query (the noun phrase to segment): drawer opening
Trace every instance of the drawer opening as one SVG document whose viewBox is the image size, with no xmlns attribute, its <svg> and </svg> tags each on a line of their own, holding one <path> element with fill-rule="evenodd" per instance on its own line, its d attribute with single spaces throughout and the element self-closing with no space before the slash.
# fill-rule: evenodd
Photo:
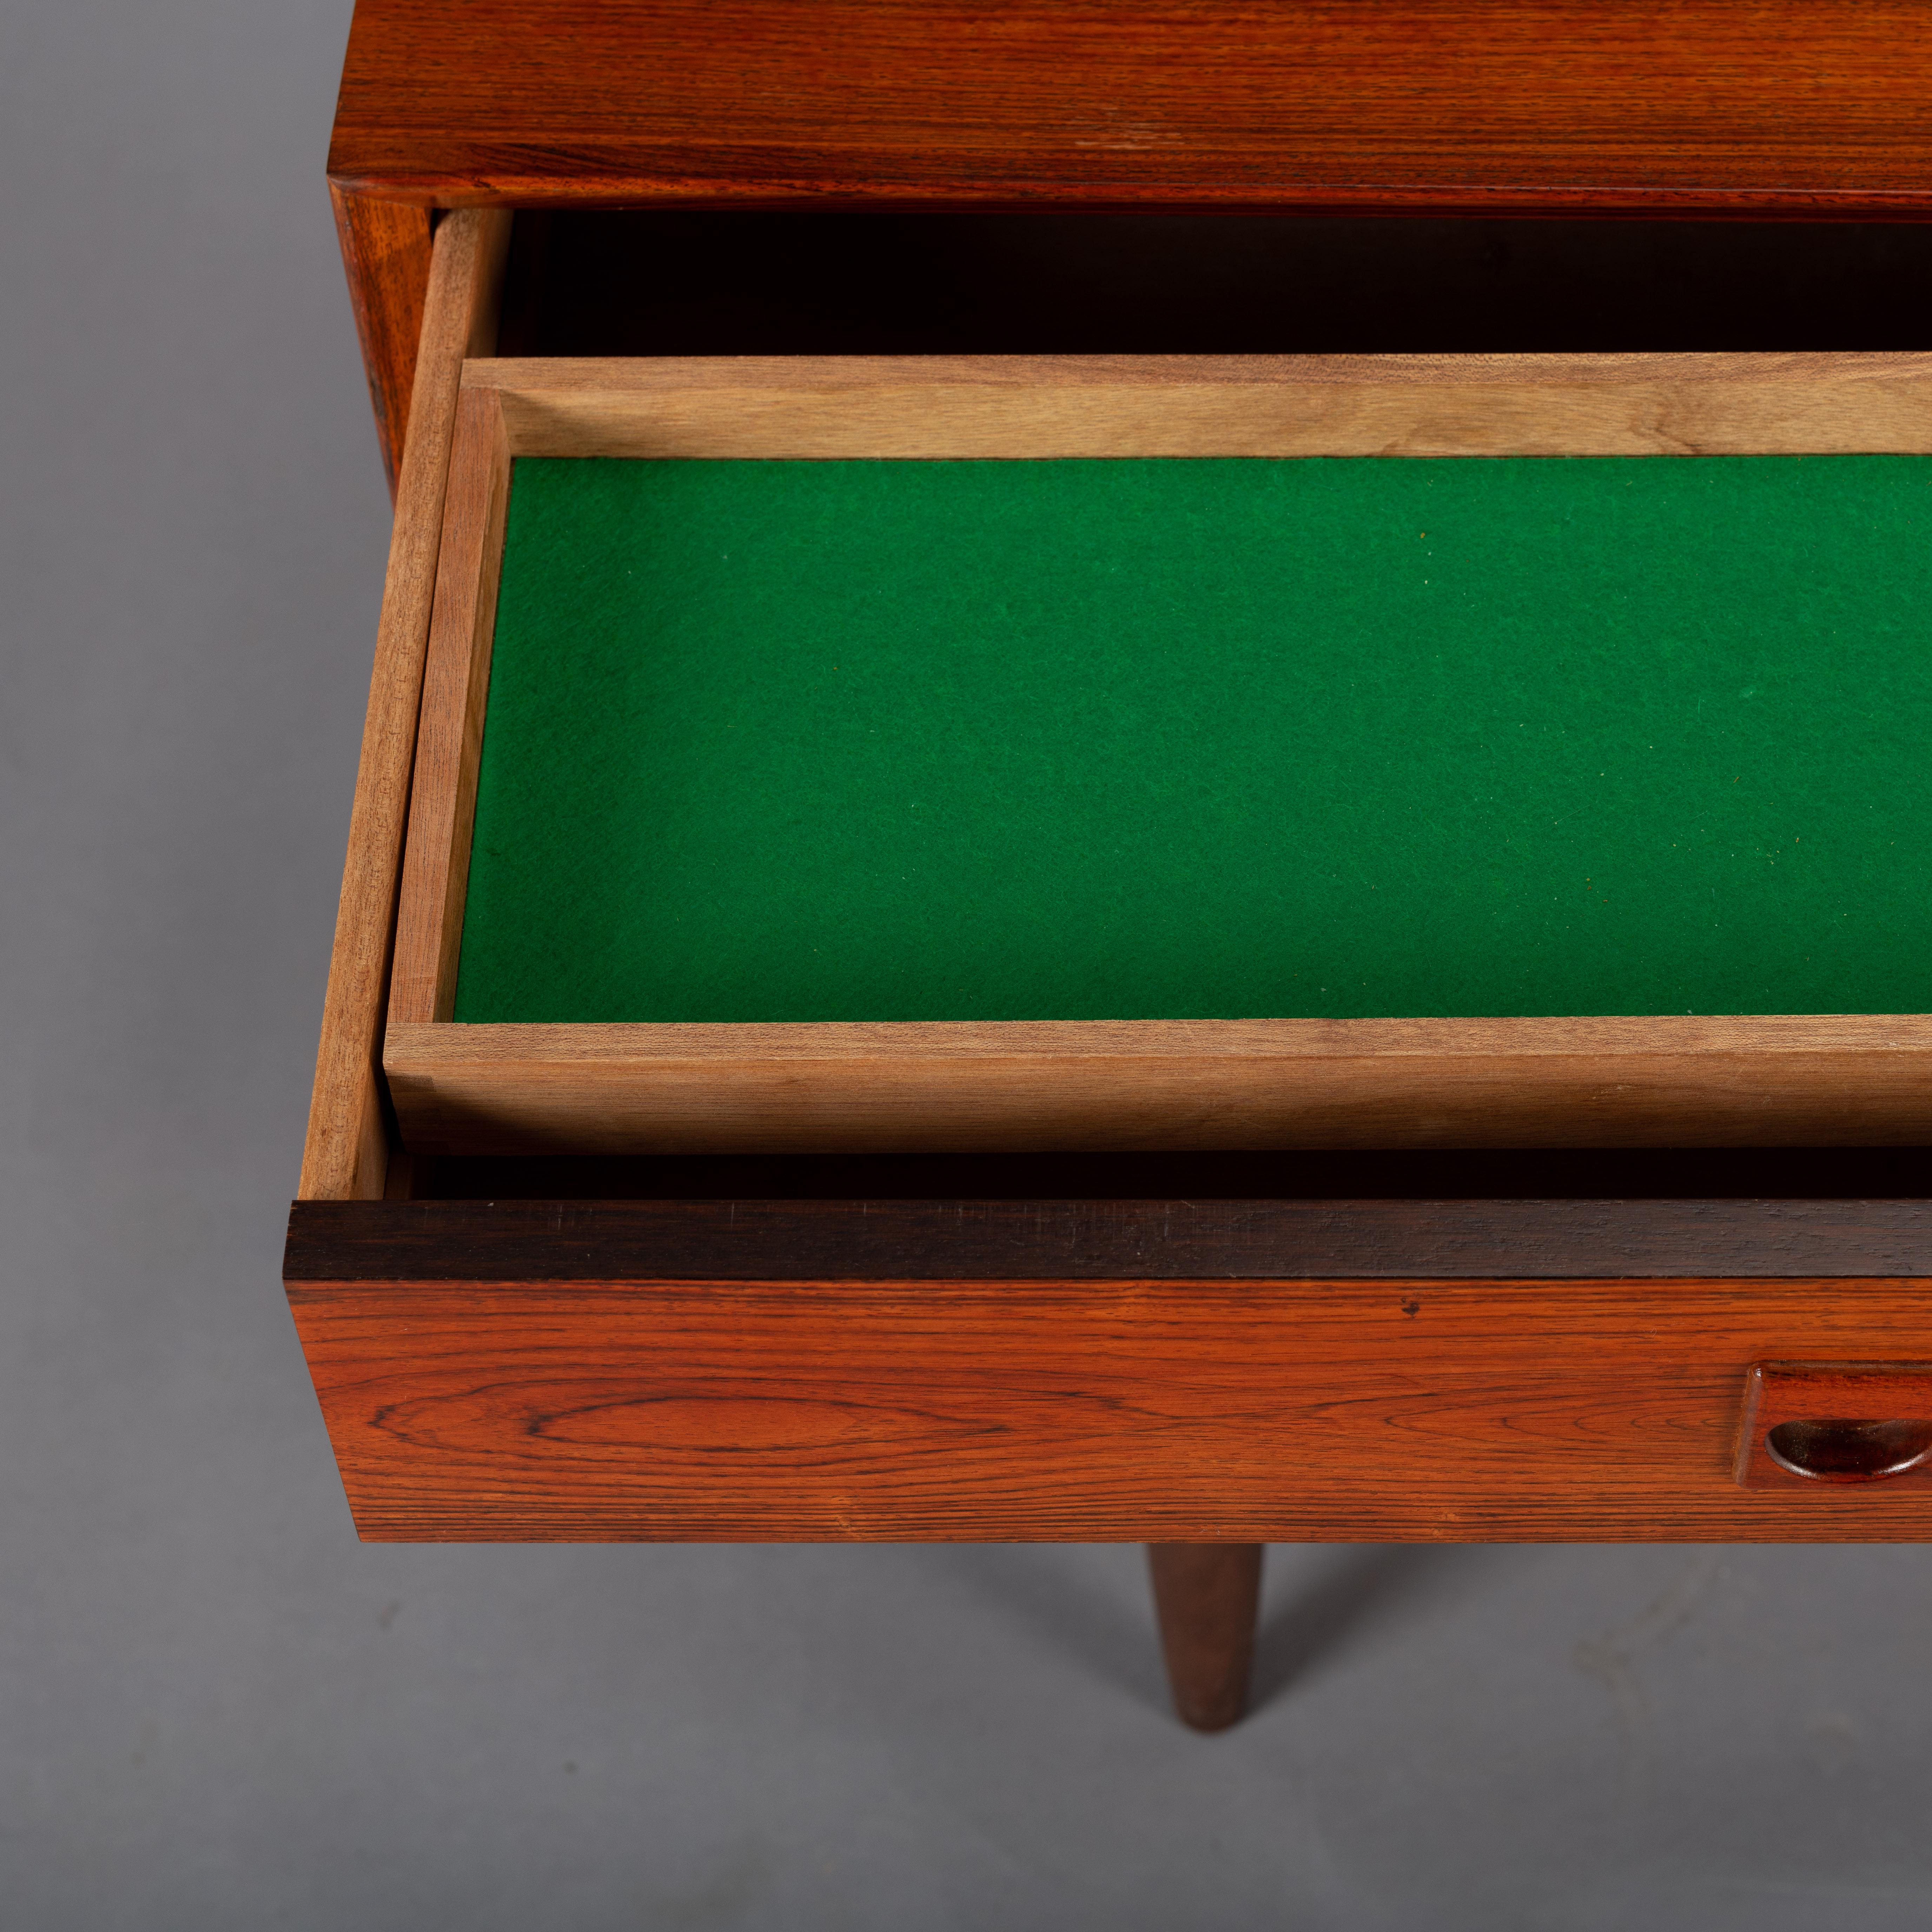
<svg viewBox="0 0 1932 1932">
<path fill-rule="evenodd" d="M 1905 350 L 1923 346 L 1922 316 L 1932 310 L 1932 224 L 1862 221 L 1484 220 L 1130 213 L 525 210 L 517 215 L 504 304 L 501 352 L 515 356 L 1059 353 L 1234 354 Z"/>
</svg>

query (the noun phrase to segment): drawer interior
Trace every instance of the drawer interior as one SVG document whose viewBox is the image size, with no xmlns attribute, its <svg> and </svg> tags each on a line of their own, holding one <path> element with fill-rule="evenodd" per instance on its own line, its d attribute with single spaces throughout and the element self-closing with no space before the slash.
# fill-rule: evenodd
<svg viewBox="0 0 1932 1932">
<path fill-rule="evenodd" d="M 1932 1008 L 1932 457 L 1814 454 L 1763 456 L 806 460 L 517 458 L 512 472 L 452 1018 L 459 1023 L 936 1022 L 1562 1015 L 1910 1013 Z"/>
<path fill-rule="evenodd" d="M 1897 223 L 1454 221 L 1052 214 L 802 215 L 725 213 L 536 212 L 452 215 L 439 228 L 419 372 L 416 479 L 404 488 L 376 689 L 386 707 L 412 704 L 411 632 L 427 626 L 435 542 L 462 357 L 489 351 L 576 359 L 683 352 L 763 353 L 1068 350 L 1168 352 L 1910 347 L 1919 292 L 1932 294 L 1932 228 Z M 387 950 L 377 927 L 387 872 L 380 820 L 406 806 L 411 776 L 387 714 L 374 707 L 350 860 L 356 914 L 340 933 L 302 1191 L 363 1193 L 382 1186 L 383 1141 L 394 1144 L 398 1124 L 378 1078 Z M 1924 1124 L 1894 1119 L 1879 1127 L 1827 1106 L 1769 1134 L 1746 1127 L 1751 1143 L 1922 1140 Z M 1885 1088 L 1899 1042 L 1881 1042 L 1842 1066 L 1804 1040 L 1824 1090 L 1837 1096 Z M 475 1158 L 582 1162 L 609 1178 L 638 1155 L 551 1137 Z M 1605 1142 L 1587 1123 L 1496 1122 L 1490 1144 Z M 1385 1122 L 1342 1121 L 1315 1144 L 1390 1146 Z M 839 1159 L 838 1138 L 808 1132 L 784 1143 L 806 1158 Z M 1670 1146 L 1690 1138 L 1680 1114 L 1646 1124 L 1642 1137 Z M 421 1171 L 472 1157 L 416 1138 Z M 1157 1123 L 1136 1144 L 1174 1146 Z M 958 1137 L 920 1144 L 954 1150 L 974 1143 Z M 1221 1130 L 1216 1147 L 1259 1144 Z"/>
<path fill-rule="evenodd" d="M 1931 358 L 1821 356 L 490 359 L 465 365 L 418 737 L 384 1063 L 406 1144 L 422 1152 L 692 1153 L 858 1148 L 1897 1143 L 1927 1131 L 1924 779 L 1912 752 L 1932 710 L 1921 631 Z"/>
<path fill-rule="evenodd" d="M 369 1536 L 1854 1536 L 1921 1534 L 1924 1486 L 1741 1490 L 1734 1471 L 1746 1374 L 1765 1360 L 1932 1360 L 1924 1306 L 1923 1149 L 1806 1144 L 1771 1148 L 1216 1150 L 843 1152 L 822 1133 L 790 1154 L 595 1154 L 580 1141 L 512 1151 L 418 1150 L 383 1162 L 396 1138 L 370 1071 L 381 992 L 344 974 L 318 1088 L 310 1162 L 287 1254 L 290 1294 L 360 1527 Z M 1253 290 L 1238 277 L 1214 326 L 1096 332 L 1107 304 L 1072 305 L 1068 334 L 1042 334 L 1022 275 L 1004 284 L 1011 332 L 933 303 L 903 250 L 875 256 L 876 292 L 901 284 L 899 316 L 934 332 L 855 336 L 850 320 L 886 313 L 862 291 L 812 339 L 800 318 L 832 290 L 796 265 L 788 322 L 767 254 L 728 262 L 753 228 L 716 229 L 721 270 L 710 288 L 622 279 L 667 240 L 651 217 L 628 256 L 611 227 L 584 260 L 596 272 L 570 298 L 569 224 L 545 275 L 535 223 L 520 223 L 502 348 L 529 353 L 1113 347 L 1162 352 L 1448 347 L 1881 347 L 1874 290 L 1910 288 L 1915 256 L 1896 231 L 1836 232 L 1804 260 L 1838 261 L 1838 280 L 1791 278 L 1792 302 L 1829 285 L 1814 333 L 1788 303 L 1769 336 L 1700 334 L 1661 268 L 1646 285 L 1660 333 L 1504 334 L 1432 333 L 1424 274 L 1386 334 L 1347 337 L 1346 302 L 1310 332 L 1232 331 Z M 461 215 L 442 225 L 473 251 L 430 308 L 447 414 L 424 416 L 448 453 L 461 357 L 487 353 L 488 228 Z M 1592 232 L 1601 260 L 1679 263 L 1721 321 L 1699 260 L 1774 260 L 1792 231 L 1715 231 L 1714 257 L 1637 226 Z M 403 688 L 434 572 L 392 570 L 383 665 Z M 441 478 L 405 477 L 399 555 L 442 515 Z M 351 851 L 385 908 L 395 868 L 365 814 Z M 408 760 L 365 762 L 365 791 L 397 810 L 410 793 Z M 1084 268 L 1079 290 L 1042 260 L 1034 286 L 1084 299 L 1109 285 Z M 350 926 L 338 958 L 382 958 L 374 922 Z M 1338 247 L 1438 224 L 1346 224 Z M 1276 277 L 1280 225 L 1245 232 Z M 1468 271 L 1508 280 L 1506 236 Z M 1568 244 L 1524 229 L 1530 256 Z M 1171 289 L 1167 316 L 1204 314 Z M 746 325 L 720 334 L 715 298 Z M 698 316 L 700 340 L 663 325 Z"/>
</svg>

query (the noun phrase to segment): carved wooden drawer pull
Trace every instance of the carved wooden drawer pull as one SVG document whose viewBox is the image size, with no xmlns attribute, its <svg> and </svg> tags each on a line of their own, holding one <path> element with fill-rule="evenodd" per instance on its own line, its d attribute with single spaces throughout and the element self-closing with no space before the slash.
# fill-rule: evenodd
<svg viewBox="0 0 1932 1932">
<path fill-rule="evenodd" d="M 1738 1480 L 1749 1488 L 1786 1485 L 1793 1478 L 1828 1484 L 1867 1484 L 1918 1474 L 1932 1479 L 1932 1364 L 1765 1363 L 1749 1371 L 1737 1458 Z"/>
</svg>

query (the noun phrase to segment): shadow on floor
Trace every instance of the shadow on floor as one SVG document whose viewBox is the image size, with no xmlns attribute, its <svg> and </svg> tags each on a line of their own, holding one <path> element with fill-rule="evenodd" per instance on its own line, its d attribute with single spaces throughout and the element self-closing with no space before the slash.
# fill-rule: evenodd
<svg viewBox="0 0 1932 1932">
<path fill-rule="evenodd" d="M 1263 1613 L 1257 1634 L 1249 1710 L 1251 1718 L 1317 1676 L 1356 1648 L 1474 1590 L 1502 1587 L 1501 1572 L 1529 1553 L 1510 1546 L 1391 1544 L 1331 1547 L 1276 1546 L 1268 1555 L 1273 1590 L 1264 1572 Z M 950 1584 L 1025 1630 L 1059 1657 L 1147 1709 L 1168 1717 L 1171 1712 L 1145 1562 L 1135 1546 L 1130 1589 L 1121 1591 L 1120 1573 L 1096 1560 L 1101 1552 L 1053 1545 L 1014 1544 L 935 1549 L 931 1554 L 948 1567 Z"/>
<path fill-rule="evenodd" d="M 1284 1600 L 1264 1612 L 1257 1638 L 1250 1691 L 1250 1716 L 1256 1714 L 1370 1637 L 1412 1618 L 1438 1609 L 1448 1600 L 1478 1587 L 1496 1587 L 1499 1570 L 1522 1552 L 1493 1546 L 1404 1544 L 1364 1545 L 1333 1552 L 1328 1566 L 1292 1586 Z M 1279 1565 L 1282 1553 L 1276 1552 L 1270 1560 Z"/>
<path fill-rule="evenodd" d="M 1057 1654 L 1144 1708 L 1166 1714 L 1169 1707 L 1144 1561 L 1138 1546 L 1104 1553 L 1077 1547 L 1041 1544 L 994 1544 L 944 1551 L 952 1584 L 1031 1634 Z M 1124 1594 L 1110 1561 L 1117 1556 L 1132 1561 L 1132 1588 Z"/>
</svg>

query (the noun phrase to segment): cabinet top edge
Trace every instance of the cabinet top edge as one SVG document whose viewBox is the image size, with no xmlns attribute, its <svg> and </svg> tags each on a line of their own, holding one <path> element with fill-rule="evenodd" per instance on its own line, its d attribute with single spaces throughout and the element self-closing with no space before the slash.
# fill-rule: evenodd
<svg viewBox="0 0 1932 1932">
<path fill-rule="evenodd" d="M 1604 8 L 1592 0 L 1292 0 L 1264 8 L 1232 0 L 1086 0 L 1001 5 L 950 0 L 640 0 L 592 8 L 580 0 L 358 0 L 328 160 L 331 177 L 350 190 L 440 205 L 1064 206 L 1363 212 L 1772 214 L 1787 218 L 1932 214 L 1932 12 L 1900 0 L 1848 7 L 1834 0 L 1687 0 L 1684 5 Z"/>
</svg>

